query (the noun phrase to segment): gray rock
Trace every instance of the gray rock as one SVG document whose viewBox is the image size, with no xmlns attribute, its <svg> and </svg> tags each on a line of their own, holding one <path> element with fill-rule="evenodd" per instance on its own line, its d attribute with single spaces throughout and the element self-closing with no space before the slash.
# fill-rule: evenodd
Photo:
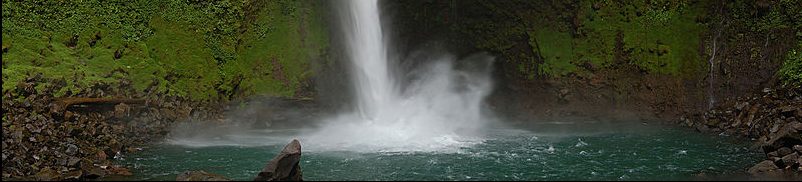
<svg viewBox="0 0 802 182">
<path fill-rule="evenodd" d="M 180 174 L 176 177 L 176 181 L 231 181 L 231 180 L 221 175 L 210 173 L 203 171 L 187 171 Z"/>
<path fill-rule="evenodd" d="M 770 160 L 766 160 L 764 161 L 759 163 L 752 167 L 748 169 L 748 172 L 753 175 L 772 171 L 780 169 Z"/>
<path fill-rule="evenodd" d="M 795 150 L 798 152 L 802 153 L 802 145 L 794 145 L 793 148 Z"/>
<path fill-rule="evenodd" d="M 68 144 L 67 147 L 66 151 L 64 152 L 69 155 L 73 155 L 78 151 L 78 147 L 77 146 L 72 144 Z"/>
<path fill-rule="evenodd" d="M 791 149 L 787 147 L 783 147 L 777 150 L 778 157 L 779 156 L 785 156 L 789 154 L 793 153 L 793 149 L 792 151 Z"/>
<path fill-rule="evenodd" d="M 261 172 L 255 177 L 254 181 L 302 181 L 302 173 L 299 165 L 301 154 L 301 146 L 298 140 L 293 139 L 289 144 L 287 144 L 281 152 L 270 161 L 267 164 Z"/>
</svg>

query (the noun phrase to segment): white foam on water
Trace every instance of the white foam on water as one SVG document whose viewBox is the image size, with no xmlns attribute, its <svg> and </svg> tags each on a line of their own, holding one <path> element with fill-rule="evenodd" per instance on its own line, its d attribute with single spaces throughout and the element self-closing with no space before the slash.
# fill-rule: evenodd
<svg viewBox="0 0 802 182">
<path fill-rule="evenodd" d="M 446 55 L 437 60 L 425 60 L 429 63 L 413 72 L 417 78 L 402 88 L 390 69 L 398 67 L 388 62 L 386 41 L 383 36 L 377 0 L 346 0 L 348 10 L 341 14 L 347 47 L 351 62 L 357 102 L 355 113 L 343 113 L 336 117 L 324 119 L 319 130 L 301 136 L 310 150 L 339 150 L 363 152 L 377 152 L 430 151 L 447 152 L 470 146 L 483 141 L 480 130 L 485 127 L 485 120 L 480 110 L 481 101 L 493 90 L 489 73 L 492 57 L 480 56 L 473 67 L 468 66 L 466 70 L 455 69 L 453 57 Z"/>
</svg>

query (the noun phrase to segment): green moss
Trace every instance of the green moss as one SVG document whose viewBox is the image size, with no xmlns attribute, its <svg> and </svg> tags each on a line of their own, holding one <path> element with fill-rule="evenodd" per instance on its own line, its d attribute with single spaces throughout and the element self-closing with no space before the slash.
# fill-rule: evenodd
<svg viewBox="0 0 802 182">
<path fill-rule="evenodd" d="M 539 52 L 544 59 L 544 62 L 538 66 L 540 74 L 554 76 L 561 76 L 575 71 L 576 67 L 573 63 L 575 53 L 574 52 L 572 36 L 566 32 L 561 32 L 547 28 L 543 28 L 535 33 L 529 33 L 534 35 L 534 39 L 530 40 L 530 45 L 534 45 L 531 47 L 539 47 L 539 50 L 535 50 L 534 52 Z M 531 41 L 537 41 L 536 43 L 532 43 Z"/>
<path fill-rule="evenodd" d="M 302 80 L 307 79 L 311 76 L 310 61 L 321 56 L 327 47 L 327 38 L 318 18 L 313 13 L 313 7 L 301 5 L 301 1 L 285 1 L 287 2 L 269 4 L 259 12 L 258 18 L 254 21 L 252 26 L 257 28 L 250 29 L 243 34 L 243 42 L 238 48 L 238 58 L 234 63 L 230 62 L 224 65 L 223 72 L 228 79 L 233 79 L 239 75 L 243 78 L 240 87 L 246 88 L 252 94 L 264 94 L 290 97 L 294 96 Z M 301 7 L 299 8 L 287 8 L 289 7 Z"/>
<path fill-rule="evenodd" d="M 79 94 L 94 85 L 101 84 L 115 86 L 128 79 L 137 93 L 163 93 L 201 101 L 228 99 L 235 87 L 240 87 L 241 96 L 260 94 L 293 96 L 302 81 L 311 75 L 310 62 L 322 56 L 328 45 L 328 37 L 320 19 L 318 1 L 270 1 L 253 3 L 236 0 L 226 0 L 205 2 L 174 0 L 146 1 L 142 0 L 103 2 L 91 1 L 3 1 L 3 48 L 8 47 L 8 52 L 3 53 L 3 92 L 14 89 L 17 83 L 30 75 L 41 73 L 46 80 L 64 80 L 67 84 L 53 92 L 58 97 Z M 244 16 L 244 8 L 251 5 L 264 7 L 250 7 L 262 11 L 255 16 L 260 29 L 241 25 L 249 21 Z M 46 81 L 35 87 L 40 90 L 51 84 Z M 275 76 L 274 70 L 280 70 L 283 76 Z M 244 78 L 241 85 L 237 82 L 238 76 Z M 68 44 L 76 35 L 75 45 Z"/>
</svg>

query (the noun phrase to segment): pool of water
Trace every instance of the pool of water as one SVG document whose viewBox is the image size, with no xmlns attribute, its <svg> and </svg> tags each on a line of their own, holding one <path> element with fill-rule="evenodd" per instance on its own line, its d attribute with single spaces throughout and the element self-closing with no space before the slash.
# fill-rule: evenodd
<svg viewBox="0 0 802 182">
<path fill-rule="evenodd" d="M 301 164 L 304 180 L 684 180 L 697 179 L 697 175 L 701 173 L 720 176 L 739 175 L 742 171 L 761 159 L 762 155 L 757 149 L 750 149 L 748 141 L 732 137 L 703 134 L 688 129 L 669 126 L 650 125 L 645 123 L 629 124 L 554 122 L 515 127 L 519 129 L 491 129 L 483 142 L 454 151 L 444 152 L 360 152 L 338 151 L 303 151 Z M 178 173 L 191 170 L 202 170 L 223 175 L 235 180 L 251 180 L 291 137 L 265 137 L 273 140 L 262 146 L 255 145 L 213 146 L 194 147 L 164 143 L 151 146 L 140 152 L 125 156 L 117 163 L 130 167 L 134 175 L 125 179 L 136 180 L 174 180 Z M 292 129 L 282 132 L 293 133 Z"/>
</svg>

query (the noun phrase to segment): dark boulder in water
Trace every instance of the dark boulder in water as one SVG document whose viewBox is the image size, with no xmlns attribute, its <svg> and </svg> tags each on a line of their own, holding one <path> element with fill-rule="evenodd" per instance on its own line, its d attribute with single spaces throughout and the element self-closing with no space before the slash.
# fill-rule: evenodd
<svg viewBox="0 0 802 182">
<path fill-rule="evenodd" d="M 302 173 L 299 165 L 301 154 L 301 146 L 298 140 L 293 139 L 289 144 L 287 144 L 284 148 L 279 154 L 270 161 L 268 163 L 265 167 L 256 177 L 253 181 L 302 181 Z"/>
<path fill-rule="evenodd" d="M 231 180 L 221 175 L 205 172 L 207 171 L 187 171 L 180 174 L 176 177 L 176 181 L 231 181 Z"/>
</svg>

